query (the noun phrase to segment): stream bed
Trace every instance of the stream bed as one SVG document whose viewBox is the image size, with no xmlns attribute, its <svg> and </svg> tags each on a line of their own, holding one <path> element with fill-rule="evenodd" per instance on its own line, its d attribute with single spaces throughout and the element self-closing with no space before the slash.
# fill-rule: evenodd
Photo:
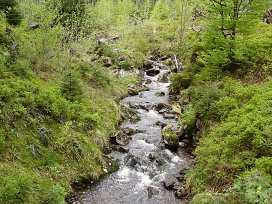
<svg viewBox="0 0 272 204">
<path fill-rule="evenodd" d="M 165 187 L 170 184 L 172 189 L 177 189 L 180 184 L 178 181 L 179 172 L 189 167 L 191 159 L 185 150 L 184 146 L 181 142 L 178 151 L 173 152 L 166 148 L 162 140 L 162 129 L 161 124 L 172 124 L 175 129 L 177 128 L 177 120 L 170 114 L 163 116 L 162 112 L 157 110 L 156 107 L 159 104 L 172 104 L 169 100 L 169 82 L 163 83 L 158 82 L 158 78 L 164 74 L 165 76 L 169 71 L 167 70 L 160 70 L 160 73 L 154 76 L 144 76 L 143 81 L 148 90 L 141 92 L 137 95 L 127 97 L 121 101 L 122 105 L 129 107 L 133 106 L 141 120 L 134 123 L 127 121 L 123 122 L 121 128 L 134 130 L 135 134 L 132 135 L 129 143 L 122 146 L 123 151 L 112 151 L 108 156 L 119 164 L 119 170 L 118 170 L 99 182 L 94 184 L 88 189 L 84 191 L 81 195 L 73 204 L 169 204 L 182 203 L 176 198 L 174 190 L 167 190 Z"/>
</svg>

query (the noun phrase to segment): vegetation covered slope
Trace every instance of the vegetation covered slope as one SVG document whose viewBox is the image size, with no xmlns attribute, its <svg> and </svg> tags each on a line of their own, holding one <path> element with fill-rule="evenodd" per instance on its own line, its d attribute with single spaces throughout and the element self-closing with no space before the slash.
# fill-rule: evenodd
<svg viewBox="0 0 272 204">
<path fill-rule="evenodd" d="M 103 174 L 102 170 L 104 165 L 103 150 L 107 147 L 108 135 L 113 134 L 120 119 L 119 107 L 116 103 L 117 99 L 126 94 L 127 86 L 131 79 L 114 77 L 98 62 L 90 63 L 86 50 L 95 45 L 92 37 L 85 37 L 79 33 L 75 34 L 78 39 L 74 39 L 74 32 L 82 32 L 79 24 L 76 31 L 55 22 L 59 17 L 60 13 L 53 11 L 49 2 L 39 3 L 32 1 L 21 1 L 20 4 L 15 5 L 21 16 L 21 25 L 11 23 L 9 17 L 5 18 L 6 14 L 5 8 L 1 11 L 0 24 L 0 125 L 0 203 L 52 203 L 56 204 L 65 203 L 65 197 L 70 189 L 70 183 L 84 178 L 96 178 Z M 0 1 L 1 9 L 4 4 L 11 1 Z M 14 5 L 7 5 L 8 9 Z"/>
<path fill-rule="evenodd" d="M 188 137 L 194 140 L 197 146 L 195 151 L 196 159 L 195 165 L 187 175 L 187 186 L 181 190 L 180 195 L 190 194 L 195 196 L 192 203 L 272 203 L 271 168 L 272 154 L 271 150 L 272 140 L 271 132 L 272 104 L 271 92 L 272 56 L 272 26 L 262 19 L 267 9 L 271 7 L 271 1 L 244 1 L 226 0 L 220 1 L 208 0 L 206 5 L 197 8 L 196 13 L 200 14 L 192 22 L 194 32 L 191 36 L 193 45 L 190 60 L 185 64 L 183 72 L 170 76 L 173 82 L 171 88 L 173 93 L 180 93 L 180 103 L 185 106 L 180 118 L 180 130 L 182 139 Z"/>
</svg>

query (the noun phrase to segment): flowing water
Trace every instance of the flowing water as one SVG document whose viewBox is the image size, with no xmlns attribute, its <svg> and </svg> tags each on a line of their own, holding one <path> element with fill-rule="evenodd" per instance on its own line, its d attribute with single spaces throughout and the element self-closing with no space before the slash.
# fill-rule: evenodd
<svg viewBox="0 0 272 204">
<path fill-rule="evenodd" d="M 166 119 L 154 109 L 155 105 L 159 103 L 169 103 L 169 96 L 168 91 L 169 83 L 159 83 L 157 80 L 159 75 L 168 71 L 162 70 L 160 74 L 154 77 L 145 76 L 144 81 L 150 81 L 146 86 L 151 90 L 142 92 L 135 96 L 127 97 L 120 102 L 127 106 L 130 104 L 137 104 L 137 107 L 149 107 L 149 109 L 138 109 L 137 111 L 141 119 L 138 123 L 123 122 L 122 128 L 131 128 L 139 132 L 133 135 L 130 143 L 123 147 L 130 152 L 124 153 L 114 151 L 108 155 L 120 165 L 120 169 L 98 183 L 94 184 L 91 188 L 82 194 L 78 201 L 73 202 L 76 204 L 169 204 L 182 203 L 175 196 L 173 191 L 166 190 L 163 185 L 163 181 L 170 175 L 176 175 L 182 169 L 186 168 L 190 160 L 181 145 L 178 151 L 174 153 L 164 147 L 162 141 L 161 126 L 155 125 L 157 121 L 168 124 L 172 124 L 175 128 L 178 122 L 174 119 Z M 165 96 L 156 96 L 156 92 L 164 92 Z"/>
</svg>

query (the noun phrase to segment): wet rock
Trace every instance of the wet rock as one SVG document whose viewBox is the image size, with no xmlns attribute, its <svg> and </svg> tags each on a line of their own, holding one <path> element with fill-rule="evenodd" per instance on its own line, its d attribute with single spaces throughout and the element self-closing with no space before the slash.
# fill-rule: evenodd
<svg viewBox="0 0 272 204">
<path fill-rule="evenodd" d="M 154 153 L 150 153 L 148 156 L 148 157 L 150 161 L 154 161 L 156 158 L 155 154 Z"/>
<path fill-rule="evenodd" d="M 127 159 L 126 165 L 132 167 L 132 168 L 136 166 L 138 164 L 140 164 L 140 159 L 132 155 L 129 155 Z"/>
<path fill-rule="evenodd" d="M 156 159 L 156 163 L 160 166 L 164 165 L 166 163 L 165 159 L 161 158 L 163 157 L 159 157 Z"/>
<path fill-rule="evenodd" d="M 122 146 L 128 144 L 131 139 L 131 137 L 126 136 L 122 135 L 121 136 L 117 136 L 116 139 L 117 144 Z"/>
<path fill-rule="evenodd" d="M 167 66 L 169 66 L 173 65 L 173 62 L 171 58 L 167 58 L 169 59 L 165 59 L 164 62 Z"/>
<path fill-rule="evenodd" d="M 187 188 L 184 184 L 183 186 L 181 186 L 177 189 L 176 194 L 176 195 L 178 198 L 182 198 L 188 195 L 189 193 Z"/>
<path fill-rule="evenodd" d="M 131 88 L 128 88 L 128 94 L 131 96 L 139 95 L 138 94 L 139 91 L 135 88 L 129 87 Z"/>
<path fill-rule="evenodd" d="M 168 124 L 164 123 L 160 122 L 162 121 L 158 121 L 154 124 L 161 127 L 162 128 L 163 128 Z"/>
<path fill-rule="evenodd" d="M 147 189 L 148 194 L 148 198 L 152 198 L 153 195 L 155 195 L 159 194 L 159 190 L 156 188 L 152 186 L 148 186 Z"/>
<path fill-rule="evenodd" d="M 163 83 L 168 83 L 169 82 L 168 77 L 168 73 L 165 73 L 161 75 L 158 77 L 158 82 Z"/>
<path fill-rule="evenodd" d="M 166 109 L 161 109 L 159 112 L 158 110 L 159 114 L 163 114 L 168 112 L 168 110 Z"/>
<path fill-rule="evenodd" d="M 177 178 L 179 182 L 183 182 L 185 179 L 185 174 L 190 170 L 186 168 L 185 168 L 181 170 L 179 170 L 181 171 L 176 174 L 175 175 L 176 179 Z"/>
<path fill-rule="evenodd" d="M 150 89 L 150 88 L 144 85 L 142 86 L 141 86 L 139 91 L 141 92 L 145 91 L 149 91 Z"/>
<path fill-rule="evenodd" d="M 182 175 L 178 173 L 175 175 L 175 179 L 176 177 L 179 182 L 183 182 L 184 180 L 184 175 Z"/>
<path fill-rule="evenodd" d="M 172 150 L 174 150 L 178 149 L 179 145 L 179 138 L 176 133 L 173 129 L 173 125 L 170 125 L 170 124 L 166 126 L 162 129 L 162 137 L 163 141 L 166 146 L 167 147 Z"/>
<path fill-rule="evenodd" d="M 153 63 L 151 61 L 147 60 L 145 60 L 143 64 L 143 68 L 144 70 L 148 70 L 153 68 Z"/>
<path fill-rule="evenodd" d="M 134 109 L 138 109 L 139 105 L 135 103 L 129 102 L 128 104 L 129 108 Z"/>
<path fill-rule="evenodd" d="M 160 70 L 158 69 L 152 68 L 154 69 L 150 69 L 146 71 L 146 74 L 149 76 L 153 77 L 159 74 L 160 72 Z"/>
<path fill-rule="evenodd" d="M 173 176 L 168 174 L 163 182 L 164 187 L 169 190 L 172 190 L 179 187 L 176 186 L 179 186 L 179 181 Z"/>
<path fill-rule="evenodd" d="M 128 153 L 129 151 L 129 149 L 127 148 L 122 147 L 118 147 L 117 150 L 118 151 L 122 153 Z"/>
<path fill-rule="evenodd" d="M 161 91 L 160 91 L 156 93 L 156 96 L 161 97 L 161 96 L 165 96 L 165 92 Z"/>
<path fill-rule="evenodd" d="M 104 57 L 102 60 L 102 62 L 105 67 L 109 67 L 113 65 L 113 61 L 112 58 L 108 57 Z"/>
<path fill-rule="evenodd" d="M 173 101 L 176 101 L 178 98 L 178 96 L 174 95 L 169 95 L 169 99 Z"/>
<path fill-rule="evenodd" d="M 175 119 L 176 116 L 173 114 L 164 112 L 163 114 L 163 118 L 166 119 Z"/>
<path fill-rule="evenodd" d="M 147 111 L 151 108 L 150 107 L 142 104 L 133 103 L 129 102 L 129 107 L 133 109 L 142 109 Z"/>
<path fill-rule="evenodd" d="M 146 84 L 151 84 L 152 82 L 152 80 L 150 79 L 145 79 L 147 80 L 143 83 Z"/>
<path fill-rule="evenodd" d="M 123 134 L 130 136 L 135 134 L 139 132 L 139 130 L 134 129 L 127 127 L 128 128 L 123 128 L 122 131 Z"/>
<path fill-rule="evenodd" d="M 185 168 L 181 170 L 180 170 L 179 174 L 182 175 L 186 175 L 184 174 L 188 173 L 189 169 Z"/>
<path fill-rule="evenodd" d="M 171 106 L 168 104 L 163 103 L 159 103 L 155 106 L 155 110 L 158 111 L 162 110 L 163 109 L 171 109 Z"/>
</svg>

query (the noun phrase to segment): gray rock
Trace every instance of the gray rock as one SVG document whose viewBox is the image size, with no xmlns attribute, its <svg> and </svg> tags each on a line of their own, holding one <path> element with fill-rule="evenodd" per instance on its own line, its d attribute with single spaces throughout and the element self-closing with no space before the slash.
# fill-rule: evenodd
<svg viewBox="0 0 272 204">
<path fill-rule="evenodd" d="M 150 161 L 154 161 L 156 158 L 155 154 L 154 153 L 150 153 L 148 156 L 148 157 Z"/>
<path fill-rule="evenodd" d="M 152 80 L 150 79 L 145 79 L 147 80 L 143 83 L 146 84 L 151 84 L 152 82 Z"/>
<path fill-rule="evenodd" d="M 158 121 L 154 124 L 161 127 L 162 128 L 163 128 L 168 124 L 164 123 L 160 122 L 162 121 Z"/>
<path fill-rule="evenodd" d="M 111 57 L 104 57 L 102 60 L 102 62 L 105 67 L 109 67 L 113 65 L 113 61 Z"/>
<path fill-rule="evenodd" d="M 162 114 L 167 113 L 168 110 L 166 109 L 160 109 L 162 110 L 158 111 L 161 115 Z"/>
<path fill-rule="evenodd" d="M 148 198 L 152 198 L 153 195 L 155 195 L 159 194 L 159 190 L 156 188 L 152 186 L 149 186 L 148 188 L 147 186 Z"/>
<path fill-rule="evenodd" d="M 162 157 L 160 157 L 156 159 L 157 164 L 160 166 L 164 165 L 166 162 Z"/>
<path fill-rule="evenodd" d="M 161 91 L 160 91 L 156 93 L 156 96 L 161 97 L 161 96 L 165 96 L 165 92 Z"/>
<path fill-rule="evenodd" d="M 163 109 L 171 109 L 171 105 L 164 103 L 159 103 L 155 106 L 155 110 L 158 111 L 159 111 Z"/>
<path fill-rule="evenodd" d="M 182 198 L 188 195 L 189 194 L 188 190 L 184 184 L 183 186 L 181 186 L 177 189 L 176 194 L 176 195 L 178 198 Z"/>
<path fill-rule="evenodd" d="M 164 112 L 163 114 L 163 118 L 166 119 L 175 119 L 176 116 L 173 114 Z"/>
<path fill-rule="evenodd" d="M 164 187 L 169 190 L 172 190 L 178 187 L 176 186 L 179 186 L 179 181 L 173 176 L 168 174 L 167 176 L 166 174 L 165 180 L 163 182 Z"/>
</svg>

